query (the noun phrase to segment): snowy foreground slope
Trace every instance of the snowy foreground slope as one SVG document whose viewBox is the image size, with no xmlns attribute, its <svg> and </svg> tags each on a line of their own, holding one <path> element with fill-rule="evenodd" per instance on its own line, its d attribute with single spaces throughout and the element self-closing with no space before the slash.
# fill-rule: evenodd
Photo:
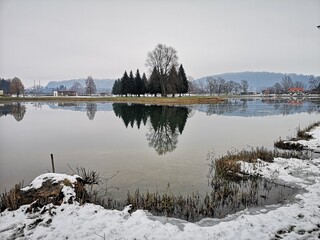
<svg viewBox="0 0 320 240">
<path fill-rule="evenodd" d="M 130 215 L 128 211 L 130 207 L 126 207 L 123 211 L 107 210 L 99 206 L 91 204 L 80 205 L 76 203 L 57 206 L 47 205 L 46 208 L 51 210 L 44 213 L 25 213 L 27 206 L 23 206 L 15 211 L 4 211 L 0 216 L 0 239 L 135 239 L 316 239 L 320 238 L 320 159 L 305 160 L 276 158 L 273 163 L 260 163 L 254 167 L 247 163 L 242 163 L 242 169 L 250 173 L 260 173 L 265 177 L 274 181 L 296 186 L 305 190 L 295 196 L 295 201 L 289 205 L 268 206 L 263 209 L 247 209 L 236 214 L 230 215 L 223 219 L 204 219 L 197 223 L 191 223 L 171 218 L 155 217 L 144 211 L 140 210 L 134 212 Z M 320 150 L 320 126 L 310 132 L 316 138 L 308 142 L 299 142 L 307 146 L 309 145 L 313 149 Z M 63 192 L 69 196 L 73 194 L 71 186 L 64 186 Z M 73 176 L 61 176 L 61 174 L 51 174 L 50 177 L 66 177 L 72 182 Z M 41 175 L 33 182 L 32 186 L 37 187 L 41 181 Z"/>
</svg>

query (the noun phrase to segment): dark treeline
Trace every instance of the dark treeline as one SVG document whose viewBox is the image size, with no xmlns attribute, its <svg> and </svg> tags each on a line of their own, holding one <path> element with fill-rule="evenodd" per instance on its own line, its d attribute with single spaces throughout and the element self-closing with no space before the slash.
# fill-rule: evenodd
<svg viewBox="0 0 320 240">
<path fill-rule="evenodd" d="M 1 79 L 0 80 L 0 90 L 3 90 L 3 93 L 6 94 L 15 94 L 18 96 L 24 93 L 24 86 L 19 78 L 15 77 L 12 79 L 7 79 L 9 80 Z"/>
<path fill-rule="evenodd" d="M 9 80 L 1 79 L 0 80 L 0 89 L 4 91 L 3 92 L 6 94 L 9 94 L 10 92 L 10 82 Z"/>
<path fill-rule="evenodd" d="M 114 103 L 113 105 L 113 109 L 116 116 L 122 119 L 126 127 L 130 126 L 133 128 L 135 124 L 139 129 L 142 123 L 145 127 L 149 122 L 149 131 L 146 135 L 149 143 L 149 146 L 154 148 L 159 155 L 165 154 L 165 153 L 173 151 L 176 147 L 178 142 L 178 135 L 182 133 L 186 124 L 190 109 L 184 107 L 162 106 L 147 106 L 138 104 Z"/>
<path fill-rule="evenodd" d="M 163 91 L 161 87 L 161 74 L 155 66 L 148 80 L 144 72 L 141 77 L 139 70 L 137 70 L 134 76 L 131 70 L 128 76 L 126 70 L 121 79 L 116 80 L 113 86 L 112 93 L 115 95 L 127 96 L 129 95 L 133 96 L 134 95 L 140 97 L 141 95 L 150 94 L 157 96 L 157 94 L 163 94 Z M 177 72 L 175 65 L 170 69 L 169 74 L 162 78 L 162 80 L 165 79 L 164 85 L 167 94 L 172 94 L 173 98 L 177 94 L 181 95 L 187 93 L 189 89 L 189 85 L 184 69 L 181 64 Z"/>
</svg>

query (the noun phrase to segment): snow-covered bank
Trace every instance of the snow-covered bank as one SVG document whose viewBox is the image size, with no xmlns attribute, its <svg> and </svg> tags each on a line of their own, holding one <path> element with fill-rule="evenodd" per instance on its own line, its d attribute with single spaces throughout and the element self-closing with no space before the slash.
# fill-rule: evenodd
<svg viewBox="0 0 320 240">
<path fill-rule="evenodd" d="M 152 216 L 143 210 L 134 211 L 130 216 L 128 207 L 122 211 L 108 210 L 96 205 L 90 204 L 80 205 L 76 202 L 69 204 L 64 203 L 59 206 L 48 205 L 44 207 L 51 210 L 25 214 L 27 206 L 23 206 L 15 211 L 4 211 L 0 216 L 0 239 L 315 239 L 320 238 L 320 159 L 305 160 L 276 158 L 273 163 L 266 163 L 254 164 L 242 163 L 242 170 L 252 173 L 258 173 L 271 180 L 297 186 L 305 190 L 296 196 L 293 203 L 282 206 L 268 206 L 263 209 L 250 209 L 228 216 L 223 219 L 204 219 L 197 223 L 191 223 L 176 219 Z M 320 141 L 320 126 L 311 132 L 315 139 L 301 143 L 319 151 Z M 39 184 L 32 183 L 31 185 L 39 186 Z"/>
</svg>

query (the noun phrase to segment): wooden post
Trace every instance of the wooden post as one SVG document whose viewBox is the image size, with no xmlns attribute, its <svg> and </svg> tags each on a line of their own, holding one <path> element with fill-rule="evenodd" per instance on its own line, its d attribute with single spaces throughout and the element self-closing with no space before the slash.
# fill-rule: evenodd
<svg viewBox="0 0 320 240">
<path fill-rule="evenodd" d="M 55 169 L 54 162 L 53 154 L 51 154 L 51 160 L 52 168 L 52 172 L 55 173 Z"/>
</svg>

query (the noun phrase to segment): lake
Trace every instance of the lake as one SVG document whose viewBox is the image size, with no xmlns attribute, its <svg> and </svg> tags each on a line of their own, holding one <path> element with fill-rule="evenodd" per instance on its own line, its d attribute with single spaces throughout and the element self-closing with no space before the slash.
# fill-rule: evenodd
<svg viewBox="0 0 320 240">
<path fill-rule="evenodd" d="M 37 176 L 45 172 L 51 171 L 50 153 L 54 154 L 56 172 L 69 173 L 78 166 L 98 171 L 105 177 L 117 175 L 107 182 L 115 199 L 125 199 L 128 191 L 133 192 L 138 188 L 142 191 L 163 192 L 169 191 L 186 196 L 196 192 L 203 196 L 212 190 L 209 181 L 208 154 L 223 155 L 229 150 L 264 146 L 271 149 L 275 140 L 294 136 L 298 127 L 303 128 L 314 122 L 319 121 L 320 100 L 291 100 L 233 99 L 219 104 L 209 104 L 186 106 L 148 106 L 136 104 L 66 102 L 53 103 L 55 102 L 16 103 L 0 105 L 0 193 L 22 180 L 27 184 Z"/>
</svg>

